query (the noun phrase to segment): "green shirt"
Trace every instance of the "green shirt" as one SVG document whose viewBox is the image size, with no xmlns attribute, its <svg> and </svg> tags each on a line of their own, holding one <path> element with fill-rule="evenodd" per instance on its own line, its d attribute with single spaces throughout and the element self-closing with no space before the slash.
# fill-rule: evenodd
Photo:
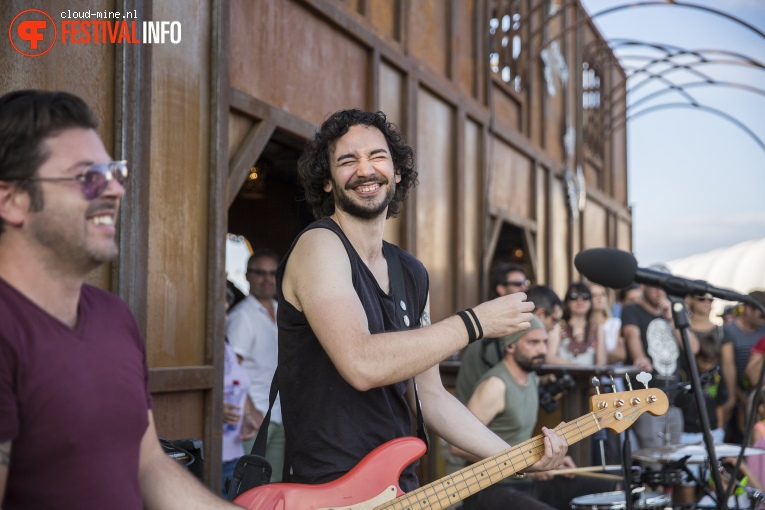
<svg viewBox="0 0 765 510">
<path fill-rule="evenodd" d="M 503 412 L 499 414 L 488 424 L 488 428 L 512 446 L 530 439 L 537 419 L 538 405 L 538 393 L 536 373 L 530 372 L 526 386 L 519 384 L 510 373 L 504 363 L 498 363 L 481 377 L 478 384 L 491 377 L 498 377 L 505 383 L 505 407 Z"/>
</svg>

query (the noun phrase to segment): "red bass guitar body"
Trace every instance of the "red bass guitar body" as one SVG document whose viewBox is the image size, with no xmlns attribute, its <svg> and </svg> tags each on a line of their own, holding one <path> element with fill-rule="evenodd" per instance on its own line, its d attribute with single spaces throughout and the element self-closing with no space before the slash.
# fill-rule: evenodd
<svg viewBox="0 0 765 510">
<path fill-rule="evenodd" d="M 356 466 L 344 476 L 332 482 L 316 485 L 285 483 L 268 484 L 247 491 L 234 500 L 235 504 L 251 510 L 317 510 L 321 509 L 350 510 L 372 509 L 403 494 L 398 484 L 401 472 L 410 464 L 421 457 L 427 451 L 423 441 L 413 437 L 404 437 L 387 442 L 371 452 Z"/>
</svg>

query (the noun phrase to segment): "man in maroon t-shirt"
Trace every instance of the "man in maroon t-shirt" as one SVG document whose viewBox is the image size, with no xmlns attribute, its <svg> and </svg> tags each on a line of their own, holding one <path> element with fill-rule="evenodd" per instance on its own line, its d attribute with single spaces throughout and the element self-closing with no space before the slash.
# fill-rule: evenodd
<svg viewBox="0 0 765 510">
<path fill-rule="evenodd" d="M 17 91 L 0 97 L 0 325 L 0 506 L 5 510 L 25 508 L 67 509 L 228 508 L 233 506 L 215 496 L 163 452 L 158 441 L 151 410 L 144 343 L 128 307 L 114 295 L 83 283 L 89 272 L 118 255 L 114 228 L 127 176 L 127 162 L 112 161 L 95 129 L 98 123 L 88 106 L 78 97 L 62 92 Z"/>
</svg>

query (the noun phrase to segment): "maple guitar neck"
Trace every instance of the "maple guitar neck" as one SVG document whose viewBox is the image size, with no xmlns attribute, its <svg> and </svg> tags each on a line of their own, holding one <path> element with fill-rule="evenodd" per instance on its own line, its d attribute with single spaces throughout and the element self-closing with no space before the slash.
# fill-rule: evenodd
<svg viewBox="0 0 765 510">
<path fill-rule="evenodd" d="M 439 480 L 414 490 L 384 504 L 375 507 L 375 510 L 410 510 L 423 508 L 434 509 L 444 509 L 500 481 L 529 467 L 541 459 L 544 453 L 544 435 L 539 435 L 493 456 L 477 462 Z M 574 444 L 600 430 L 604 427 L 620 432 L 630 426 L 639 415 L 643 413 L 645 404 L 655 404 L 654 408 L 650 410 L 651 414 L 662 414 L 667 411 L 668 403 L 666 397 L 661 391 L 645 389 L 632 392 L 628 402 L 619 398 L 619 394 L 604 394 L 591 397 L 592 406 L 599 409 L 553 429 L 566 440 L 569 445 Z M 613 398 L 613 405 L 607 402 Z M 623 407 L 623 411 L 617 410 Z"/>
</svg>

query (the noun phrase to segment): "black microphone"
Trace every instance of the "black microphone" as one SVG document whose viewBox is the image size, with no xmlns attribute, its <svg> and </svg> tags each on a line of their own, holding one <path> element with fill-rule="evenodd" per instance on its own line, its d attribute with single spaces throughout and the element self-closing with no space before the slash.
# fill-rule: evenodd
<svg viewBox="0 0 765 510">
<path fill-rule="evenodd" d="M 583 251 L 575 256 L 574 264 L 578 271 L 591 281 L 604 286 L 617 289 L 625 288 L 634 282 L 662 288 L 670 295 L 679 296 L 710 294 L 717 298 L 732 301 L 741 301 L 748 302 L 749 298 L 734 291 L 715 287 L 702 280 L 692 280 L 671 275 L 660 271 L 638 267 L 636 259 L 631 253 L 611 248 L 596 248 Z"/>
</svg>

